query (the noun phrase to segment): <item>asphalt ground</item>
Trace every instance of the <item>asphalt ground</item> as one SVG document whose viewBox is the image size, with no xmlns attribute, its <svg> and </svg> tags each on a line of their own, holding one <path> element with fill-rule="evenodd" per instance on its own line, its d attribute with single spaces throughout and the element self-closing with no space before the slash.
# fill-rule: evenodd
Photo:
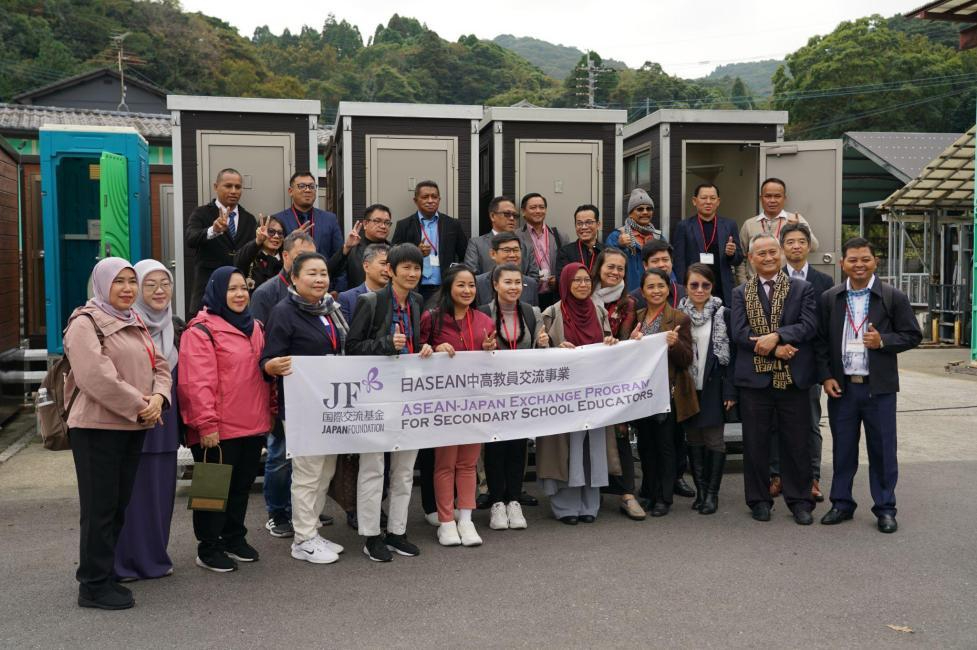
<svg viewBox="0 0 977 650">
<path fill-rule="evenodd" d="M 290 558 L 288 540 L 272 539 L 264 530 L 263 498 L 255 491 L 248 514 L 249 540 L 262 554 L 260 562 L 222 576 L 194 567 L 195 546 L 185 497 L 178 496 L 169 551 L 176 565 L 173 577 L 131 584 L 137 607 L 123 612 L 90 611 L 76 606 L 77 508 L 70 454 L 47 452 L 34 443 L 0 466 L 0 648 L 311 647 L 595 647 L 977 647 L 977 481 L 977 407 L 976 381 L 947 376 L 919 350 L 905 365 L 900 398 L 899 532 L 889 536 L 876 531 L 864 464 L 856 478 L 856 519 L 837 526 L 797 526 L 780 500 L 769 523 L 753 522 L 744 503 L 742 475 L 726 473 L 717 515 L 700 516 L 679 496 L 670 516 L 633 523 L 618 513 L 612 496 L 607 498 L 596 524 L 568 527 L 552 519 L 545 498 L 539 507 L 524 508 L 530 527 L 523 531 L 491 531 L 486 510 L 474 515 L 485 545 L 478 548 L 440 548 L 415 501 L 407 532 L 423 553 L 386 564 L 371 563 L 362 553 L 359 537 L 340 520 L 322 533 L 348 548 L 336 565 L 315 566 Z M 830 435 L 826 428 L 822 488 L 830 489 Z M 818 505 L 816 518 L 828 510 L 827 503 Z"/>
</svg>

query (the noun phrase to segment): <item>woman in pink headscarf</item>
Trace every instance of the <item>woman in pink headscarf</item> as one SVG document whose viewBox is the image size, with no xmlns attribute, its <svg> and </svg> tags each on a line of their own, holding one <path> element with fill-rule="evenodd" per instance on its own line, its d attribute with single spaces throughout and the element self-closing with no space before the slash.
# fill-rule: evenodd
<svg viewBox="0 0 977 650">
<path fill-rule="evenodd" d="M 100 261 L 92 272 L 93 298 L 71 314 L 64 336 L 64 352 L 72 366 L 65 382 L 65 399 L 71 406 L 67 424 L 77 477 L 80 507 L 80 556 L 76 577 L 80 584 L 78 602 L 79 606 L 103 609 L 127 609 L 135 604 L 131 592 L 117 583 L 113 570 L 115 548 L 132 491 L 146 431 L 161 422 L 171 393 L 171 374 L 165 354 L 158 350 L 148 330 L 132 308 L 140 291 L 136 273 L 129 261 L 114 256 Z"/>
</svg>

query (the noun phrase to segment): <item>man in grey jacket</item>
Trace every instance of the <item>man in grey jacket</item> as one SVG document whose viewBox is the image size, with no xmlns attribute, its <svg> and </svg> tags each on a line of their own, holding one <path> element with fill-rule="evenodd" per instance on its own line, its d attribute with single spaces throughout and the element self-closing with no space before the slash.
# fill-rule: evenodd
<svg viewBox="0 0 977 650">
<path fill-rule="evenodd" d="M 464 260 L 465 265 L 472 269 L 476 276 L 494 270 L 495 264 L 490 254 L 493 236 L 502 232 L 515 232 L 518 214 L 514 202 L 507 196 L 496 196 L 490 203 L 488 209 L 492 230 L 469 241 Z M 538 266 L 529 251 L 524 241 L 519 240 L 522 251 L 522 261 L 520 267 L 524 275 L 538 278 L 539 273 Z"/>
</svg>

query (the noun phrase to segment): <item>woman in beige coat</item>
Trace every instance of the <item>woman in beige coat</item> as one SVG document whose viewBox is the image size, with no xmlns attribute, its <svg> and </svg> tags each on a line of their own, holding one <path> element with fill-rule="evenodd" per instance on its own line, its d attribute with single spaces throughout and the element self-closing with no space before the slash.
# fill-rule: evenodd
<svg viewBox="0 0 977 650">
<path fill-rule="evenodd" d="M 115 546 L 124 521 L 124 514 L 130 498 L 146 431 L 160 422 L 171 391 L 170 369 L 164 355 L 156 348 L 146 327 L 132 309 L 139 287 L 135 270 L 125 259 L 111 257 L 101 260 L 92 271 L 93 298 L 72 313 L 64 338 L 64 351 L 72 367 L 65 381 L 65 397 L 72 404 L 67 424 L 77 477 L 80 507 L 80 557 L 76 577 L 80 584 L 78 602 L 80 606 L 104 609 L 127 609 L 135 604 L 131 592 L 116 582 L 113 570 Z"/>
</svg>

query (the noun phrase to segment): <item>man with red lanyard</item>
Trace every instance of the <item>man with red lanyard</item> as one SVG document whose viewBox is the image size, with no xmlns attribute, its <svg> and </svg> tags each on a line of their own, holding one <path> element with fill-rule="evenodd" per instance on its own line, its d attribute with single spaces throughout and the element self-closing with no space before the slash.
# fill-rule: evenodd
<svg viewBox="0 0 977 650">
<path fill-rule="evenodd" d="M 558 279 L 563 269 L 568 263 L 579 262 L 591 273 L 593 270 L 596 258 L 605 247 L 598 241 L 601 230 L 600 213 L 598 208 L 591 204 L 585 204 L 576 208 L 574 215 L 574 224 L 578 239 L 560 248 L 557 255 L 555 275 Z"/>
<path fill-rule="evenodd" d="M 671 239 L 674 247 L 674 269 L 677 280 L 683 283 L 688 266 L 697 262 L 711 266 L 716 279 L 713 295 L 722 299 L 726 306 L 731 305 L 735 282 L 734 269 L 744 260 L 736 225 L 733 221 L 718 215 L 720 200 L 718 188 L 712 183 L 703 183 L 696 187 L 691 199 L 697 214 L 679 222 Z"/>
<path fill-rule="evenodd" d="M 810 225 L 801 214 L 787 212 L 784 208 L 787 197 L 785 181 L 772 177 L 764 180 L 760 188 L 760 201 L 763 211 L 755 217 L 749 219 L 745 222 L 740 230 L 740 242 L 749 242 L 753 236 L 762 233 L 771 235 L 780 241 L 781 229 L 788 223 L 803 223 L 811 230 L 810 253 L 815 252 L 818 248 L 819 243 Z M 737 284 L 741 284 L 748 277 L 752 277 L 752 269 L 748 263 L 740 266 L 737 276 Z"/>
<path fill-rule="evenodd" d="M 554 272 L 556 265 L 558 251 L 563 244 L 563 239 L 557 228 L 546 225 L 547 201 L 542 195 L 534 192 L 525 195 L 522 199 L 520 205 L 525 224 L 517 231 L 517 235 L 528 247 L 539 269 L 538 296 L 538 304 L 542 310 L 558 301 L 556 289 L 556 276 Z"/>
</svg>

